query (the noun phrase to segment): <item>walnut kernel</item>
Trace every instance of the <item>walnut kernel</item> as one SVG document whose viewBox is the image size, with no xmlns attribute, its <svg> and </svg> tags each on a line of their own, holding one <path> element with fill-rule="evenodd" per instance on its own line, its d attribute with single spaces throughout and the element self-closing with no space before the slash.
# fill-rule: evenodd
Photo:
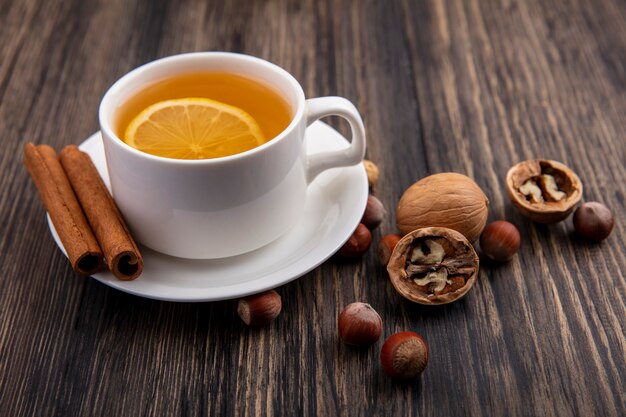
<svg viewBox="0 0 626 417">
<path fill-rule="evenodd" d="M 519 189 L 519 191 L 528 198 L 531 202 L 536 203 L 540 203 L 544 201 L 541 190 L 535 181 L 529 178 Z"/>
<path fill-rule="evenodd" d="M 368 180 L 368 184 L 370 189 L 374 189 L 379 177 L 379 169 L 375 163 L 369 160 L 365 159 L 363 161 L 363 165 L 365 169 Z"/>
<path fill-rule="evenodd" d="M 539 181 L 541 185 L 542 190 L 549 201 L 560 201 L 568 195 L 559 189 L 554 177 L 554 176 L 548 174 L 544 174 L 540 176 Z"/>
</svg>

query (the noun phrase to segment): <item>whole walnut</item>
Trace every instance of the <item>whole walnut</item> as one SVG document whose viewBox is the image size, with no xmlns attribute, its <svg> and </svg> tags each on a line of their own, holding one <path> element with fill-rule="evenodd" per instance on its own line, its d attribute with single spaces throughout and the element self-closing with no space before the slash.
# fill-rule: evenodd
<svg viewBox="0 0 626 417">
<path fill-rule="evenodd" d="M 424 227 L 446 227 L 457 231 L 464 235 L 470 242 L 477 241 L 487 221 L 489 200 L 478 185 L 473 180 L 466 176 L 458 173 L 439 173 L 424 178 L 415 183 L 404 192 L 398 204 L 396 211 L 397 226 L 403 235 Z"/>
</svg>

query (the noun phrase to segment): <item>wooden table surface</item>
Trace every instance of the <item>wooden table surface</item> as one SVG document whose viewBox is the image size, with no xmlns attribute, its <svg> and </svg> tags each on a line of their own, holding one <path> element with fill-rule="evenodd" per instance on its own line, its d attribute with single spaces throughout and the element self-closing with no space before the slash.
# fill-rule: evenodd
<svg viewBox="0 0 626 417">
<path fill-rule="evenodd" d="M 265 415 L 389 415 L 626 416 L 626 248 L 626 3 L 622 0 L 518 1 L 514 0 L 382 1 L 165 1 L 0 0 L 0 408 L 2 416 Z M 56 147 L 81 142 L 98 129 L 97 108 L 104 91 L 120 76 L 143 63 L 175 53 L 211 50 L 235 51 L 262 57 L 287 69 L 302 83 L 307 96 L 340 95 L 352 100 L 362 113 L 368 137 L 367 158 L 377 163 L 382 175 L 375 193 L 389 212 L 373 239 L 395 231 L 394 208 L 404 189 L 417 180 L 435 172 L 456 171 L 474 178 L 491 200 L 489 220 L 506 219 L 519 226 L 523 242 L 517 258 L 504 265 L 482 262 L 478 283 L 461 302 L 429 309 L 406 301 L 395 292 L 377 258 L 375 244 L 362 259 L 352 262 L 329 261 L 278 290 L 283 299 L 283 314 L 269 327 L 250 330 L 235 313 L 236 300 L 207 303 L 172 303 L 140 298 L 75 275 L 49 234 L 42 203 L 22 164 L 22 147 L 28 140 Z M 505 196 L 504 177 L 511 164 L 530 158 L 558 159 L 572 168 L 584 182 L 584 199 L 601 201 L 612 209 L 617 219 L 613 234 L 603 243 L 591 244 L 574 235 L 571 219 L 552 226 L 535 224 L 520 215 Z M 430 347 L 430 364 L 419 380 L 409 383 L 393 383 L 382 371 L 378 361 L 383 340 L 367 350 L 349 348 L 338 341 L 336 319 L 343 306 L 355 301 L 369 301 L 384 318 L 384 336 L 408 329 L 422 334 Z M 346 124 L 330 119 L 331 124 L 347 135 Z"/>
</svg>

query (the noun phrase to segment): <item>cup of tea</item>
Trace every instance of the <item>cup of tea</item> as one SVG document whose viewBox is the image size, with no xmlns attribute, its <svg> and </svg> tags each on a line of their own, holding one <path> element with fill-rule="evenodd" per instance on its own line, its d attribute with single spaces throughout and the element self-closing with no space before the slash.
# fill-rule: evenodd
<svg viewBox="0 0 626 417">
<path fill-rule="evenodd" d="M 247 55 L 222 52 L 202 52 L 177 55 L 157 60 L 137 68 L 122 77 L 105 93 L 99 108 L 99 120 L 112 194 L 136 240 L 148 247 L 164 254 L 191 259 L 210 259 L 234 256 L 257 249 L 277 239 L 295 225 L 302 215 L 308 186 L 318 174 L 330 168 L 354 165 L 363 160 L 366 143 L 364 127 L 358 111 L 350 101 L 340 97 L 305 98 L 302 87 L 287 71 L 267 61 Z M 330 114 L 345 118 L 351 126 L 351 144 L 344 149 L 307 155 L 304 139 L 307 125 Z"/>
</svg>

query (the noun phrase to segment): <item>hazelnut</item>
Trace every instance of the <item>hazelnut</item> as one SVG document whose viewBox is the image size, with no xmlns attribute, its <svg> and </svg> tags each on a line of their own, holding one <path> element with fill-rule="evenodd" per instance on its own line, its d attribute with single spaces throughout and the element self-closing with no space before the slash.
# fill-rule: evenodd
<svg viewBox="0 0 626 417">
<path fill-rule="evenodd" d="M 347 258 L 357 258 L 362 256 L 370 247 L 372 240 L 372 236 L 370 230 L 363 224 L 360 222 L 356 229 L 346 243 L 338 250 L 337 254 L 342 257 Z"/>
<path fill-rule="evenodd" d="M 423 372 L 427 366 L 428 362 L 428 346 L 421 336 L 414 332 L 400 332 L 389 337 L 385 342 L 381 350 L 381 364 L 384 371 L 391 377 L 395 379 L 406 380 L 415 378 Z"/>
<path fill-rule="evenodd" d="M 370 189 L 373 189 L 378 180 L 379 176 L 379 169 L 376 164 L 369 160 L 363 159 L 363 165 L 365 169 Z"/>
<path fill-rule="evenodd" d="M 237 313 L 246 325 L 253 326 L 263 326 L 270 323 L 280 314 L 282 307 L 281 296 L 274 290 L 264 292 L 239 299 L 237 309 Z"/>
<path fill-rule="evenodd" d="M 368 229 L 372 230 L 378 227 L 382 222 L 386 213 L 386 211 L 381 201 L 373 195 L 369 195 L 368 198 L 366 207 L 361 221 Z"/>
<path fill-rule="evenodd" d="M 387 266 L 392 253 L 399 240 L 403 237 L 398 234 L 387 234 L 379 241 L 378 246 L 378 253 L 380 262 L 382 266 Z"/>
<path fill-rule="evenodd" d="M 403 235 L 420 228 L 431 227 L 446 227 L 460 232 L 471 242 L 477 241 L 487 221 L 489 200 L 475 182 L 465 175 L 454 173 L 441 173 L 425 177 L 408 188 L 401 197 L 396 210 L 397 227 Z"/>
<path fill-rule="evenodd" d="M 451 229 L 439 227 L 417 229 L 403 237 L 397 244 L 391 255 L 387 268 L 391 282 L 399 294 L 411 301 L 421 304 L 430 305 L 446 304 L 457 300 L 464 296 L 471 288 L 477 279 L 479 264 L 479 259 L 471 244 L 461 233 Z"/>
<path fill-rule="evenodd" d="M 563 220 L 571 213 L 582 197 L 582 185 L 578 176 L 570 169 L 560 162 L 549 160 L 528 160 L 519 163 L 509 169 L 506 178 L 506 190 L 511 200 L 523 215 L 538 223 L 555 223 Z"/>
<path fill-rule="evenodd" d="M 581 205 L 575 212 L 573 218 L 574 227 L 578 234 L 586 239 L 594 241 L 601 241 L 610 235 L 614 226 L 614 218 L 611 210 L 604 205 L 598 202 L 588 202 Z"/>
<path fill-rule="evenodd" d="M 357 346 L 366 346 L 374 344 L 381 337 L 382 331 L 382 320 L 380 316 L 369 304 L 360 302 L 354 302 L 345 307 L 339 316 L 338 321 L 338 329 L 341 340 L 347 344 Z"/>
<path fill-rule="evenodd" d="M 501 221 L 495 221 L 487 225 L 483 231 L 480 238 L 480 247 L 483 253 L 489 258 L 496 261 L 503 262 L 509 261 L 518 251 L 520 244 L 520 234 L 517 228 L 510 222 L 499 220 Z"/>
</svg>

